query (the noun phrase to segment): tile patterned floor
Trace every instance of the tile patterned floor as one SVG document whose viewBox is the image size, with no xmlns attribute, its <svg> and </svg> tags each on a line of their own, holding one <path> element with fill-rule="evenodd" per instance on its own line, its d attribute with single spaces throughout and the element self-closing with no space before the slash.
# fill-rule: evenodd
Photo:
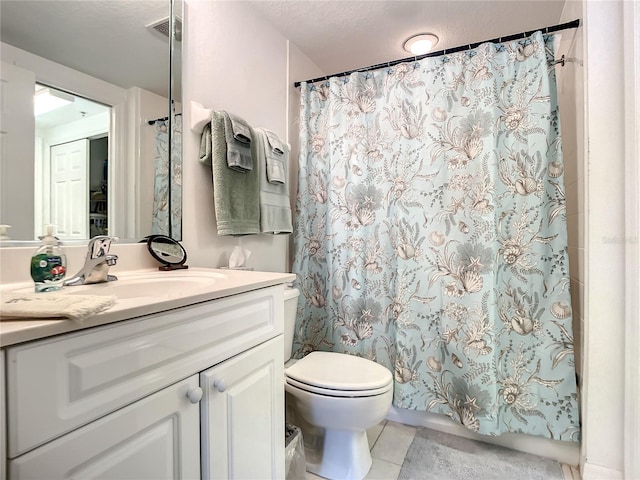
<svg viewBox="0 0 640 480">
<path fill-rule="evenodd" d="M 581 475 L 578 467 L 565 464 L 562 464 L 562 469 L 564 480 L 581 480 Z"/>
<path fill-rule="evenodd" d="M 365 480 L 397 480 L 403 461 L 416 433 L 416 428 L 386 420 L 368 430 L 367 433 L 373 464 Z M 564 480 L 581 480 L 579 470 L 575 467 L 562 464 Z M 307 471 L 307 480 L 324 480 L 323 478 Z"/>
</svg>

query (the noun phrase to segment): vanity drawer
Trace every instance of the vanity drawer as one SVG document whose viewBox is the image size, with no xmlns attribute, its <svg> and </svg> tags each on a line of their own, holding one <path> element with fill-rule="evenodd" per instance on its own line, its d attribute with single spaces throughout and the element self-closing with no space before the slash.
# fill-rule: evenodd
<svg viewBox="0 0 640 480">
<path fill-rule="evenodd" d="M 284 320 L 283 286 L 275 286 L 208 302 L 26 344 L 7 349 L 8 454 L 12 458 L 126 405 L 282 333 Z"/>
</svg>

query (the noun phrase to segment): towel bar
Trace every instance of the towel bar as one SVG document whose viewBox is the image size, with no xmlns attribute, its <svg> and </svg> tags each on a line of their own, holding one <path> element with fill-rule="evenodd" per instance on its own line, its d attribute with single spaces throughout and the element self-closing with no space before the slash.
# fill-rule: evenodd
<svg viewBox="0 0 640 480">
<path fill-rule="evenodd" d="M 191 101 L 190 124 L 190 129 L 196 133 L 201 134 L 206 124 L 211 121 L 212 115 L 212 110 L 204 107 L 198 102 Z M 291 150 L 291 143 L 285 142 L 290 152 Z"/>
<path fill-rule="evenodd" d="M 211 121 L 212 115 L 212 110 L 204 107 L 200 104 L 191 100 L 190 123 L 191 130 L 197 133 L 202 133 L 204 127 L 207 123 Z"/>
</svg>

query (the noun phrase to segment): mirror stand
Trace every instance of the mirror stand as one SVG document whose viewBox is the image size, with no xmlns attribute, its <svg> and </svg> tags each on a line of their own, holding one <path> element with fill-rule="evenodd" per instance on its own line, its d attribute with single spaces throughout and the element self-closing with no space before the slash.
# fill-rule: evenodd
<svg viewBox="0 0 640 480">
<path fill-rule="evenodd" d="M 162 264 L 158 269 L 162 271 L 167 271 L 187 269 L 188 265 L 185 264 L 187 257 L 186 251 L 177 241 L 170 237 L 163 235 L 151 235 L 141 241 L 146 241 L 148 250 L 152 257 Z"/>
</svg>

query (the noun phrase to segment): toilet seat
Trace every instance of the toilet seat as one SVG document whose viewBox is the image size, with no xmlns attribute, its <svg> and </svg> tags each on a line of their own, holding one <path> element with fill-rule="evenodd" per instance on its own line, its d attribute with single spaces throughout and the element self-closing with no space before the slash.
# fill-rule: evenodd
<svg viewBox="0 0 640 480">
<path fill-rule="evenodd" d="M 363 397 L 384 394 L 392 388 L 393 377 L 388 369 L 370 360 L 346 354 L 316 351 L 309 354 L 285 370 L 286 382 L 292 386 L 315 394 L 338 397 Z"/>
<path fill-rule="evenodd" d="M 385 393 L 391 389 L 391 383 L 384 387 L 368 390 L 342 390 L 323 388 L 303 383 L 290 378 L 286 378 L 286 383 L 289 387 L 293 387 L 307 392 L 325 396 L 336 397 L 365 397 L 381 395 Z"/>
</svg>

